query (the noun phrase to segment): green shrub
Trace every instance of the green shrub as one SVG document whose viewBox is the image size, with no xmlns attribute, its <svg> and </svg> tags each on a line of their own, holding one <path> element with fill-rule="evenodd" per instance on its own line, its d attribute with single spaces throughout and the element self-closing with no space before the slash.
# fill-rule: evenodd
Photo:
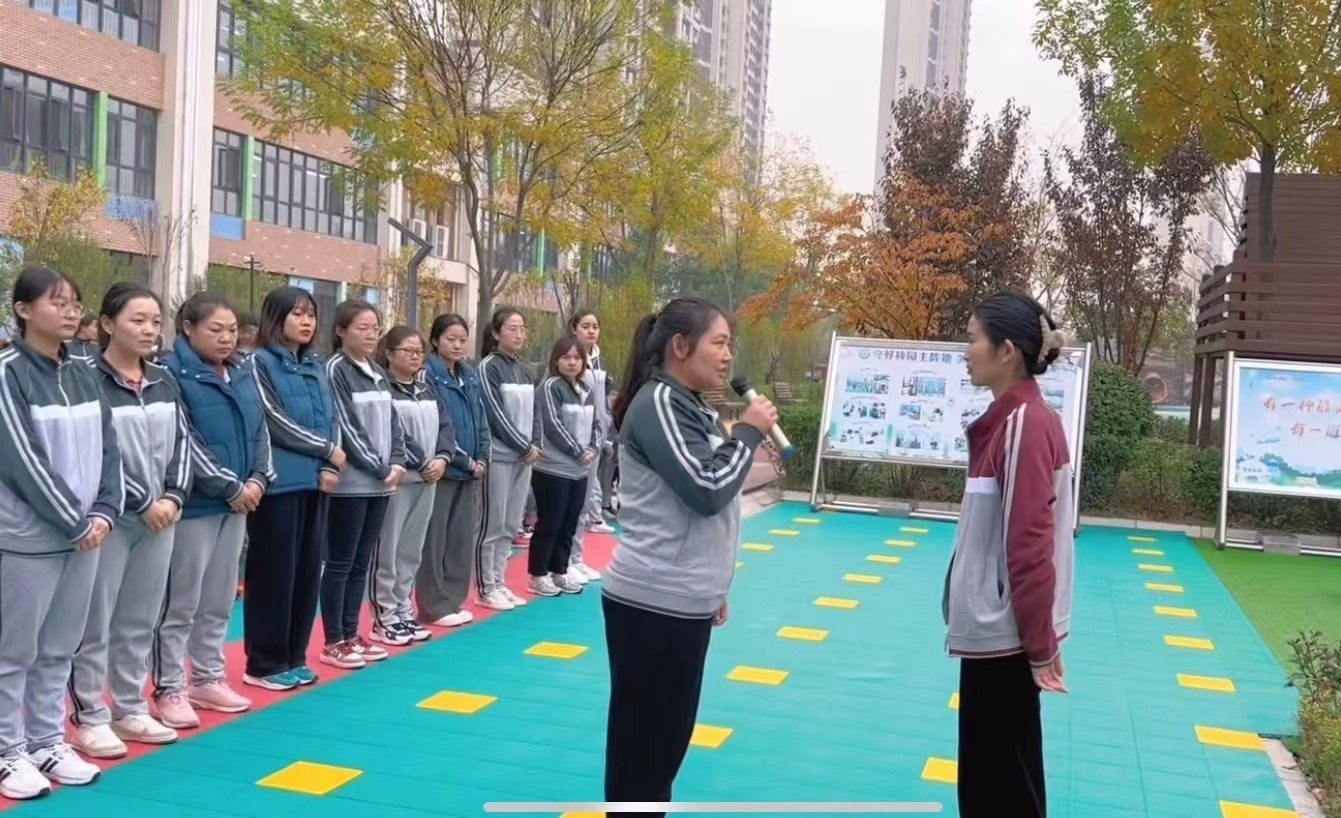
<svg viewBox="0 0 1341 818">
<path fill-rule="evenodd" d="M 1129 451 L 1126 466 L 1117 476 L 1113 502 L 1119 509 L 1136 514 L 1155 512 L 1163 516 L 1181 515 L 1186 506 L 1185 491 L 1193 466 L 1193 450 L 1190 446 L 1169 443 L 1152 437 L 1138 440 Z M 1082 464 L 1082 480 L 1088 479 L 1088 464 Z"/>
<path fill-rule="evenodd" d="M 1185 418 L 1164 416 L 1156 414 L 1155 422 L 1151 433 L 1151 437 L 1173 443 L 1186 444 L 1188 438 L 1189 422 Z"/>
<path fill-rule="evenodd" d="M 1148 395 L 1141 383 L 1114 364 L 1098 363 L 1091 370 L 1082 468 L 1081 505 L 1086 511 L 1095 512 L 1111 506 L 1119 490 L 1119 476 L 1131 462 L 1137 441 L 1150 435 L 1155 426 L 1155 414 Z"/>
<path fill-rule="evenodd" d="M 786 434 L 793 447 L 793 455 L 786 465 L 786 488 L 796 490 L 809 490 L 811 481 L 822 411 L 820 403 L 816 402 L 800 402 L 779 406 L 779 424 Z"/>
<path fill-rule="evenodd" d="M 1303 771 L 1318 794 L 1322 808 L 1327 816 L 1341 816 L 1341 643 L 1332 643 L 1317 631 L 1300 635 L 1290 641 L 1295 669 L 1290 678 L 1301 693 L 1298 751 Z"/>
<path fill-rule="evenodd" d="M 1191 520 L 1206 523 L 1213 521 L 1218 513 L 1222 465 L 1222 454 L 1220 450 L 1212 448 L 1187 447 L 1191 449 L 1191 466 L 1182 490 L 1184 500 L 1192 516 Z"/>
</svg>

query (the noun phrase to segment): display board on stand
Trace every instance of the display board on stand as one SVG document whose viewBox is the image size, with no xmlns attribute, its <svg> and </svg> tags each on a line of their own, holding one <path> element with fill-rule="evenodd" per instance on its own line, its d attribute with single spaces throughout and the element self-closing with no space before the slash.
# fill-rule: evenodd
<svg viewBox="0 0 1341 818">
<path fill-rule="evenodd" d="M 965 469 L 968 461 L 966 429 L 992 402 L 990 390 L 972 386 L 964 358 L 968 344 L 835 336 L 831 347 L 810 499 L 812 508 L 875 511 L 877 506 L 823 501 L 824 462 L 836 460 Z M 1073 462 L 1073 484 L 1078 490 L 1092 348 L 1088 346 L 1064 348 L 1059 358 L 1037 382 L 1046 400 L 1061 416 Z M 952 514 L 913 511 L 920 516 L 954 518 Z"/>
<path fill-rule="evenodd" d="M 1226 360 L 1225 441 L 1216 542 L 1220 545 L 1250 545 L 1227 537 L 1228 495 L 1235 492 L 1341 500 L 1341 365 L 1239 359 L 1230 351 Z"/>
</svg>

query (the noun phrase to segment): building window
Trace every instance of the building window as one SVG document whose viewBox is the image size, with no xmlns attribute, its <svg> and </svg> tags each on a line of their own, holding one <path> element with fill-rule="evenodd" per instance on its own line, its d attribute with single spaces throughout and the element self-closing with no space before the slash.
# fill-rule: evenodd
<svg viewBox="0 0 1341 818">
<path fill-rule="evenodd" d="M 144 199 L 154 199 L 156 158 L 157 111 L 114 99 L 109 99 L 107 115 L 107 186 L 110 193 Z"/>
<path fill-rule="evenodd" d="M 309 155 L 263 142 L 257 142 L 253 178 L 254 193 L 252 217 L 266 223 L 369 243 L 376 243 L 378 204 L 366 181 L 350 169 Z"/>
<path fill-rule="evenodd" d="M 119 39 L 124 42 L 157 51 L 159 47 L 159 35 L 161 16 L 161 0 L 28 0 L 28 5 L 39 12 L 72 22 Z"/>
<path fill-rule="evenodd" d="M 213 158 L 211 212 L 237 217 L 242 216 L 242 194 L 244 137 L 238 134 L 215 128 L 214 133 L 214 154 Z"/>
<path fill-rule="evenodd" d="M 93 126 L 91 111 L 92 95 L 89 91 L 5 67 L 0 67 L 0 170 L 27 172 L 39 161 L 44 163 L 55 179 L 70 179 L 90 164 Z"/>
<path fill-rule="evenodd" d="M 216 77 L 237 77 L 242 67 L 240 59 L 233 49 L 234 39 L 245 35 L 245 25 L 236 19 L 229 3 L 221 0 L 218 7 L 218 20 L 216 40 Z"/>
</svg>

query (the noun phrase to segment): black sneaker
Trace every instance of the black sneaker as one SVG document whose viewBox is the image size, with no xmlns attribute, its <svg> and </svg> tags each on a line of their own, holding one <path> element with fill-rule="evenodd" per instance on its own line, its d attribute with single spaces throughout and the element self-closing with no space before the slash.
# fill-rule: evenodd
<svg viewBox="0 0 1341 818">
<path fill-rule="evenodd" d="M 422 625 L 413 621 L 397 622 L 395 626 L 399 631 L 409 637 L 415 642 L 421 642 L 431 638 L 432 632 Z"/>
<path fill-rule="evenodd" d="M 413 639 L 412 635 L 405 632 L 400 628 L 400 623 L 393 623 L 385 627 L 373 626 L 370 637 L 374 641 L 393 646 L 403 646 L 409 644 Z"/>
</svg>

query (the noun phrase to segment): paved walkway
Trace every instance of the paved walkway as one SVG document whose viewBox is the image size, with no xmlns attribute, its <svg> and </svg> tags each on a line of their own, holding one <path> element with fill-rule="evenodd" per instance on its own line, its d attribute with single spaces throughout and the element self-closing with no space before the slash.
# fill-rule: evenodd
<svg viewBox="0 0 1341 818">
<path fill-rule="evenodd" d="M 592 801 L 600 797 L 607 681 L 598 593 L 541 601 L 434 640 L 363 671 L 325 678 L 316 687 L 112 768 L 95 787 L 61 789 L 47 799 L 14 808 L 15 815 L 477 816 L 486 801 Z M 937 801 L 954 816 L 956 664 L 944 656 L 938 600 L 954 527 L 853 514 L 811 514 L 803 504 L 774 506 L 745 521 L 729 624 L 713 637 L 697 734 L 674 794 L 681 800 Z M 1256 734 L 1289 732 L 1294 701 L 1281 670 L 1233 601 L 1184 537 L 1092 528 L 1080 538 L 1073 637 L 1064 647 L 1070 695 L 1046 697 L 1045 728 L 1051 815 L 1189 818 L 1283 818 L 1294 814 Z"/>
</svg>

